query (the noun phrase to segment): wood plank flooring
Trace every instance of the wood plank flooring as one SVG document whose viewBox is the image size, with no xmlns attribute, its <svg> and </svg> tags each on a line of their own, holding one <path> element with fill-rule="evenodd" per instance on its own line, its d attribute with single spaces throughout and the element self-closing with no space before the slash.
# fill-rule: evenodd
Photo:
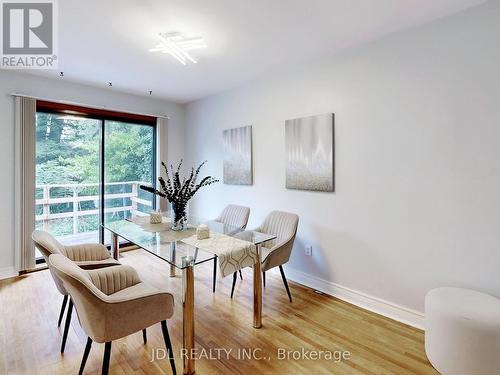
<svg viewBox="0 0 500 375">
<path fill-rule="evenodd" d="M 312 290 L 290 282 L 294 302 L 290 304 L 279 275 L 267 274 L 267 284 L 263 294 L 263 327 L 258 330 L 252 328 L 253 291 L 251 269 L 243 272 L 243 282 L 238 279 L 233 300 L 229 298 L 232 276 L 218 281 L 216 294 L 211 294 L 212 262 L 195 267 L 196 347 L 201 358 L 196 361 L 196 374 L 437 374 L 425 357 L 423 332 L 326 295 L 318 295 Z M 57 329 L 57 320 L 62 299 L 55 287 L 48 271 L 42 271 L 19 277 L 0 281 L 0 374 L 77 374 L 87 338 L 74 315 L 64 356 L 59 351 L 63 329 Z M 152 350 L 164 348 L 160 324 L 148 328 L 148 343 L 144 346 L 141 332 L 112 343 L 110 374 L 171 374 L 167 359 L 152 359 Z M 143 280 L 157 286 L 166 286 L 174 295 L 176 304 L 174 317 L 168 323 L 176 358 L 177 372 L 182 375 L 182 361 L 179 356 L 182 343 L 181 275 L 170 279 L 168 264 L 140 249 L 122 253 L 121 261 L 136 268 Z M 94 343 L 86 367 L 85 374 L 100 374 L 104 345 Z M 324 351 L 321 359 L 297 358 L 302 350 Z M 351 357 L 338 362 L 327 357 L 326 351 L 336 354 L 341 351 L 348 351 Z M 287 361 L 278 357 L 284 350 L 293 351 Z M 257 359 L 248 359 L 249 353 L 253 353 Z"/>
</svg>

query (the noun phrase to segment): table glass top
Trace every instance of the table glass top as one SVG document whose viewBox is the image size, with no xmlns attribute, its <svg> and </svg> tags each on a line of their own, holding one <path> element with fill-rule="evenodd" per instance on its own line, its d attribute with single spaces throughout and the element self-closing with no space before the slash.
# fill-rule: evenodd
<svg viewBox="0 0 500 375">
<path fill-rule="evenodd" d="M 130 219 L 115 221 L 103 224 L 104 228 L 134 244 L 157 256 L 180 269 L 190 266 L 196 265 L 214 259 L 216 256 L 212 253 L 196 247 L 183 243 L 182 240 L 188 237 L 195 235 L 197 226 L 203 224 L 207 225 L 211 232 L 223 234 L 243 240 L 258 245 L 276 238 L 276 236 L 250 230 L 246 230 L 212 220 L 206 220 L 193 216 L 188 216 L 187 221 L 188 225 L 186 230 L 180 231 L 175 231 L 171 229 L 172 225 L 170 212 L 163 215 L 163 222 L 159 224 L 151 224 L 149 220 L 149 216 L 135 216 Z"/>
</svg>

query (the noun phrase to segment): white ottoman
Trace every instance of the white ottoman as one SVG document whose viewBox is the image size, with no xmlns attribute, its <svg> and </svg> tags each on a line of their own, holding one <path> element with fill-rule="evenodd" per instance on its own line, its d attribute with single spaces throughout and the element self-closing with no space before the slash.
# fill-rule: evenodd
<svg viewBox="0 0 500 375">
<path fill-rule="evenodd" d="M 425 351 L 430 362 L 442 375 L 489 375 L 500 374 L 500 299 L 473 290 L 445 287 L 432 290 L 425 297 Z"/>
</svg>

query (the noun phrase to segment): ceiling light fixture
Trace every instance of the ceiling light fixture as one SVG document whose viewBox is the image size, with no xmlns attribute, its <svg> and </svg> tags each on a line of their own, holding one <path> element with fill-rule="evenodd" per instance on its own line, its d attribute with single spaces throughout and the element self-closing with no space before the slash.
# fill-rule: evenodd
<svg viewBox="0 0 500 375">
<path fill-rule="evenodd" d="M 196 64 L 198 62 L 186 51 L 208 47 L 202 37 L 187 37 L 178 32 L 159 33 L 160 42 L 155 47 L 149 50 L 151 52 L 158 52 L 167 53 L 171 55 L 184 65 L 189 61 Z"/>
</svg>

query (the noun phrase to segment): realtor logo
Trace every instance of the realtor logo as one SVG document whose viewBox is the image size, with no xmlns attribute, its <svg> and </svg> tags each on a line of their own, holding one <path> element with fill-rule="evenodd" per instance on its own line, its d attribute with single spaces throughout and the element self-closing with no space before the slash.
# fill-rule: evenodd
<svg viewBox="0 0 500 375">
<path fill-rule="evenodd" d="M 57 13 L 56 0 L 32 0 L 28 2 L 19 0 L 1 0 L 1 18 L 2 22 L 1 33 L 1 68 L 8 69 L 57 69 L 57 39 Z"/>
</svg>

